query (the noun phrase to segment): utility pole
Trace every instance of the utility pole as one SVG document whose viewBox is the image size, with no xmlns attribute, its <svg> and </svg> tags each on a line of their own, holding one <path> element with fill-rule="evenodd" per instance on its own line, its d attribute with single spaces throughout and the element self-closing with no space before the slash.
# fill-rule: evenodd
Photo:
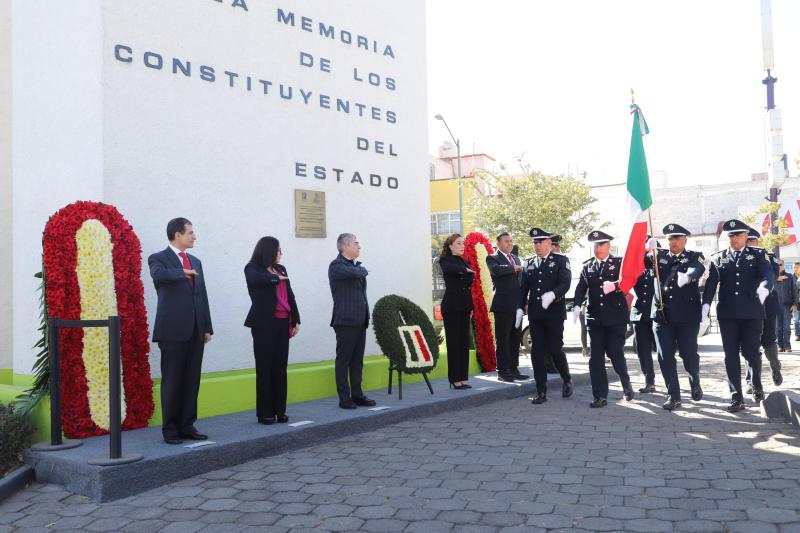
<svg viewBox="0 0 800 533">
<path fill-rule="evenodd" d="M 762 45 L 764 70 L 766 71 L 766 78 L 761 81 L 766 86 L 767 94 L 767 105 L 766 109 L 769 128 L 768 136 L 769 140 L 768 147 L 769 160 L 767 165 L 768 177 L 768 200 L 777 204 L 780 188 L 787 176 L 787 158 L 783 150 L 781 115 L 780 110 L 775 107 L 775 85 L 778 80 L 772 74 L 774 67 L 774 54 L 772 24 L 771 0 L 761 0 Z M 776 222 L 778 213 L 772 212 L 769 215 L 769 230 L 771 234 L 778 234 L 778 229 Z M 779 246 L 774 246 L 773 252 L 778 258 L 780 255 Z"/>
</svg>

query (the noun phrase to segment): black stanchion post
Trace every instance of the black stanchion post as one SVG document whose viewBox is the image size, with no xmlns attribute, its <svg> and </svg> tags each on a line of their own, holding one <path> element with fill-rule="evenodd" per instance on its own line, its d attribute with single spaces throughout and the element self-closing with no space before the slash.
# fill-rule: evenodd
<svg viewBox="0 0 800 533">
<path fill-rule="evenodd" d="M 110 458 L 114 459 L 118 459 L 122 456 L 121 445 L 121 378 L 120 341 L 120 321 L 119 316 L 111 316 L 109 320 L 109 398 L 110 404 L 109 408 L 110 424 L 109 428 L 110 436 Z"/>
<path fill-rule="evenodd" d="M 51 424 L 50 428 L 51 436 L 51 446 L 58 446 L 62 444 L 61 407 L 60 374 L 60 330 L 59 319 L 56 317 L 48 317 L 48 344 L 50 375 L 49 385 L 50 399 L 50 412 Z"/>
<path fill-rule="evenodd" d="M 35 451 L 56 451 L 74 448 L 81 445 L 82 441 L 74 439 L 62 440 L 62 433 L 61 415 L 62 411 L 60 383 L 60 338 L 62 322 L 58 317 L 48 317 L 48 333 L 49 385 L 50 407 L 50 442 L 44 442 L 35 444 L 30 448 Z"/>
<path fill-rule="evenodd" d="M 88 460 L 89 464 L 100 466 L 110 466 L 135 462 L 140 460 L 144 457 L 139 453 L 122 455 L 121 432 L 121 325 L 120 316 L 110 316 L 107 321 L 103 321 L 108 328 L 109 334 L 109 451 L 109 457 L 99 457 Z"/>
</svg>

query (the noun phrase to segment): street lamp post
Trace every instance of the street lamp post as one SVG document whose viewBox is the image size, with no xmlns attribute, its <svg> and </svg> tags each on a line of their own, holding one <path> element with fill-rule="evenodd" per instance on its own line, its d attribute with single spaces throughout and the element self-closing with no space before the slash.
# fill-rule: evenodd
<svg viewBox="0 0 800 533">
<path fill-rule="evenodd" d="M 460 141 L 455 138 L 445 120 L 441 114 L 436 114 L 435 119 L 442 121 L 455 144 L 457 149 L 457 183 L 459 207 L 459 232 L 462 236 L 464 233 L 463 201 L 462 193 L 461 174 L 461 164 Z"/>
</svg>

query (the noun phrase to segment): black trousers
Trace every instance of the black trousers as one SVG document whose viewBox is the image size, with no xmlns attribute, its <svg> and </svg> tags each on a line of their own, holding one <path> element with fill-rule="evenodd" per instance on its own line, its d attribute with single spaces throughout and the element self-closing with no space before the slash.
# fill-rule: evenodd
<svg viewBox="0 0 800 533">
<path fill-rule="evenodd" d="M 655 385 L 655 376 L 652 352 L 656 345 L 652 319 L 641 319 L 638 321 L 632 321 L 636 342 L 637 354 L 640 364 L 641 370 L 645 377 L 647 385 Z"/>
<path fill-rule="evenodd" d="M 760 340 L 760 344 L 763 349 L 772 370 L 779 370 L 781 367 L 778 357 L 777 328 L 778 314 L 767 313 Z M 746 382 L 752 386 L 752 366 L 747 364 Z"/>
<path fill-rule="evenodd" d="M 516 312 L 494 312 L 496 348 L 497 370 L 498 374 L 507 375 L 513 375 L 518 372 L 518 346 L 516 351 L 517 357 L 517 361 L 514 360 L 513 351 L 514 343 L 519 344 L 519 334 L 517 328 L 515 328 L 516 316 Z"/>
<path fill-rule="evenodd" d="M 335 372 L 337 391 L 340 401 L 344 401 L 363 396 L 363 392 L 361 387 L 366 334 L 366 326 L 334 326 L 336 337 L 336 349 Z"/>
<path fill-rule="evenodd" d="M 161 383 L 160 387 L 162 416 L 162 433 L 165 438 L 177 438 L 183 435 L 188 435 L 197 431 L 194 425 L 197 419 L 197 399 L 199 391 L 202 361 L 204 349 L 204 334 L 195 330 L 190 340 L 183 342 L 171 342 L 163 341 L 158 343 L 161 354 Z"/>
<path fill-rule="evenodd" d="M 699 323 L 672 323 L 664 324 L 656 323 L 652 326 L 656 336 L 659 364 L 670 398 L 677 401 L 681 399 L 680 384 L 678 378 L 675 354 L 677 346 L 685 370 L 689 377 L 690 387 L 699 386 L 699 355 L 697 345 L 697 337 L 700 325 Z"/>
<path fill-rule="evenodd" d="M 465 381 L 468 379 L 468 365 L 469 349 L 470 327 L 470 312 L 442 312 L 444 327 L 447 353 L 448 373 L 448 378 L 450 383 Z"/>
<path fill-rule="evenodd" d="M 590 339 L 590 358 L 589 365 L 592 390 L 594 398 L 607 398 L 608 392 L 608 381 L 605 364 L 606 354 L 611 359 L 612 365 L 624 386 L 630 382 L 624 352 L 625 335 L 627 330 L 627 323 L 605 326 L 588 321 L 587 328 Z"/>
<path fill-rule="evenodd" d="M 761 379 L 761 355 L 759 349 L 759 345 L 763 329 L 764 321 L 759 319 L 734 320 L 728 319 L 718 319 L 725 357 L 725 364 L 732 400 L 742 401 L 742 397 L 740 351 L 751 370 L 752 378 L 752 385 L 755 390 L 763 390 Z"/>
<path fill-rule="evenodd" d="M 274 319 L 268 328 L 251 328 L 256 372 L 256 413 L 258 419 L 269 418 L 276 415 L 283 415 L 286 411 L 287 385 L 287 370 L 289 346 L 289 319 Z"/>
<path fill-rule="evenodd" d="M 564 319 L 548 320 L 529 320 L 530 331 L 532 342 L 531 355 L 534 374 L 538 393 L 546 393 L 547 385 L 547 375 L 546 354 L 550 354 L 554 364 L 564 382 L 571 380 L 568 364 L 563 348 Z"/>
</svg>

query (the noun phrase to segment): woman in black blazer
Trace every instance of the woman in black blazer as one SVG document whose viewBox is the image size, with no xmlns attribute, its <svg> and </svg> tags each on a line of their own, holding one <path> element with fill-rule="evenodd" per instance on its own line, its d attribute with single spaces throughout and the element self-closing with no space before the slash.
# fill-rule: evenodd
<svg viewBox="0 0 800 533">
<path fill-rule="evenodd" d="M 251 301 L 251 306 L 244 325 L 251 328 L 256 369 L 256 407 L 258 422 L 268 425 L 277 421 L 283 423 L 288 422 L 286 411 L 288 350 L 290 338 L 298 333 L 300 322 L 299 314 L 286 269 L 280 262 L 282 254 L 279 242 L 275 237 L 267 236 L 260 239 L 256 245 L 251 259 L 244 269 L 247 286 Z"/>
<path fill-rule="evenodd" d="M 441 305 L 441 310 L 443 317 L 447 352 L 448 368 L 448 378 L 453 389 L 468 389 L 472 387 L 466 383 L 468 377 L 468 363 L 470 328 L 470 318 L 473 307 L 471 293 L 471 286 L 474 276 L 474 272 L 463 257 L 464 249 L 464 239 L 458 234 L 453 234 L 446 239 L 439 261 L 445 284 L 445 291 Z"/>
</svg>

